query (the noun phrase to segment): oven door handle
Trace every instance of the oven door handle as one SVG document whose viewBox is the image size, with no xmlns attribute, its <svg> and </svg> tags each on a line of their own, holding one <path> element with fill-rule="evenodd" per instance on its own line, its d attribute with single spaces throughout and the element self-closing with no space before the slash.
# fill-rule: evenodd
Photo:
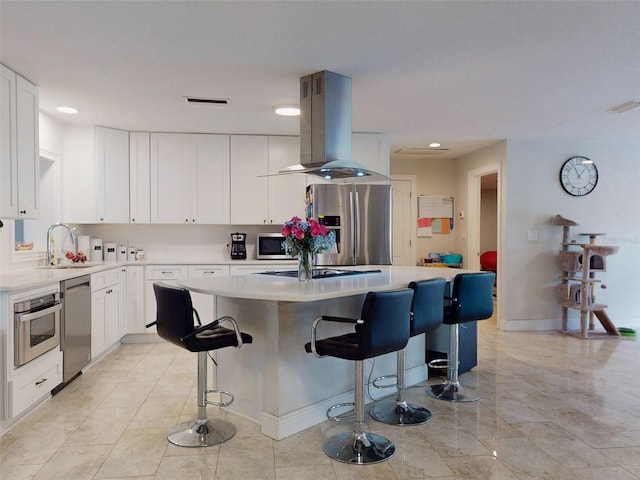
<svg viewBox="0 0 640 480">
<path fill-rule="evenodd" d="M 28 322 L 33 320 L 56 312 L 61 310 L 62 306 L 60 303 L 52 306 L 48 308 L 32 313 L 28 313 L 18 314 L 18 320 L 21 322 Z"/>
</svg>

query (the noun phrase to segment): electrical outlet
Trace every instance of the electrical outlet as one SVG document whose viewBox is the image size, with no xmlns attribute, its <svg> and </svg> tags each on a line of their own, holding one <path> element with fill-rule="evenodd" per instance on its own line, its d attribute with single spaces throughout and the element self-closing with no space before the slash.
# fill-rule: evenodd
<svg viewBox="0 0 640 480">
<path fill-rule="evenodd" d="M 529 230 L 527 233 L 527 237 L 528 241 L 537 241 L 538 239 L 538 231 L 536 230 Z"/>
</svg>

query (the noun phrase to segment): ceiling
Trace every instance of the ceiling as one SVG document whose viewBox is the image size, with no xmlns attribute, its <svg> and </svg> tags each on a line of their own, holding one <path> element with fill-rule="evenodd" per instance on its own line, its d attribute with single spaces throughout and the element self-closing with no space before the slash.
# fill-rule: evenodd
<svg viewBox="0 0 640 480">
<path fill-rule="evenodd" d="M 608 108 L 640 97 L 640 1 L 575 2 L 501 1 L 448 2 L 288 1 L 233 2 L 143 1 L 0 1 L 0 56 L 3 63 L 40 86 L 40 109 L 65 123 L 96 124 L 129 130 L 266 134 L 299 134 L 299 119 L 275 116 L 272 105 L 299 102 L 299 77 L 325 69 L 353 77 L 353 131 L 389 133 L 393 150 L 424 146 L 437 140 L 446 151 L 437 158 L 456 157 L 503 139 L 566 138 L 600 141 L 637 141 L 640 136 L 640 108 L 621 114 L 607 112 Z M 229 98 L 229 107 L 186 104 L 184 96 Z M 57 105 L 73 105 L 81 111 L 72 118 L 55 112 Z"/>
</svg>

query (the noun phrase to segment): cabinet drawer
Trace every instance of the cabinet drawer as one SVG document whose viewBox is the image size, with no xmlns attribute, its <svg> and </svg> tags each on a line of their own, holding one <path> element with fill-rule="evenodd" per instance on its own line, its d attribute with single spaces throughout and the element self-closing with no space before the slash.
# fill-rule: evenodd
<svg viewBox="0 0 640 480">
<path fill-rule="evenodd" d="M 187 277 L 188 270 L 186 266 L 166 265 L 160 266 L 146 266 L 145 277 L 148 280 L 155 280 L 178 279 Z"/>
<path fill-rule="evenodd" d="M 189 278 L 206 278 L 224 276 L 229 276 L 229 265 L 192 265 L 188 267 L 188 272 Z"/>
<path fill-rule="evenodd" d="M 62 382 L 62 353 L 58 351 L 52 354 L 43 357 L 22 368 L 25 370 L 14 374 L 12 381 L 10 383 L 9 417 L 14 418 L 26 410 L 42 398 L 46 396 L 57 386 Z"/>
<path fill-rule="evenodd" d="M 92 274 L 91 277 L 91 291 L 93 292 L 118 283 L 120 282 L 120 278 L 121 268 L 117 268 L 109 270 Z"/>
</svg>

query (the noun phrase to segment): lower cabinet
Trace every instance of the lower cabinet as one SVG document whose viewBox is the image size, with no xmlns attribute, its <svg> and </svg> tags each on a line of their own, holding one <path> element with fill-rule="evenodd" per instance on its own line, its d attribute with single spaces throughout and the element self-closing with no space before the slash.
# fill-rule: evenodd
<svg viewBox="0 0 640 480">
<path fill-rule="evenodd" d="M 125 333 L 130 334 L 135 334 L 146 333 L 144 321 L 145 302 L 144 301 L 145 289 L 144 266 L 137 266 L 130 265 L 126 266 L 125 281 Z"/>
<path fill-rule="evenodd" d="M 92 360 L 96 359 L 114 344 L 118 342 L 124 334 L 125 330 L 124 299 L 124 293 L 122 285 L 123 268 L 119 267 L 90 275 L 92 292 L 91 303 L 92 318 L 91 341 L 91 352 Z"/>
<path fill-rule="evenodd" d="M 51 390 L 62 383 L 63 375 L 62 353 L 59 349 L 55 349 L 32 361 L 15 373 L 8 383 L 8 393 L 7 418 L 14 419 L 33 405 L 39 400 L 50 394 Z"/>
<path fill-rule="evenodd" d="M 145 300 L 144 325 L 154 322 L 156 318 L 156 304 L 155 295 L 153 289 L 153 283 L 160 282 L 177 286 L 180 279 L 193 278 L 209 278 L 213 276 L 229 276 L 229 265 L 147 265 L 145 272 L 145 292 L 144 296 Z M 198 311 L 202 324 L 213 321 L 215 314 L 215 297 L 211 295 L 201 294 L 195 292 L 191 292 L 192 301 L 193 307 Z M 148 333 L 156 333 L 156 326 L 144 329 Z"/>
</svg>

